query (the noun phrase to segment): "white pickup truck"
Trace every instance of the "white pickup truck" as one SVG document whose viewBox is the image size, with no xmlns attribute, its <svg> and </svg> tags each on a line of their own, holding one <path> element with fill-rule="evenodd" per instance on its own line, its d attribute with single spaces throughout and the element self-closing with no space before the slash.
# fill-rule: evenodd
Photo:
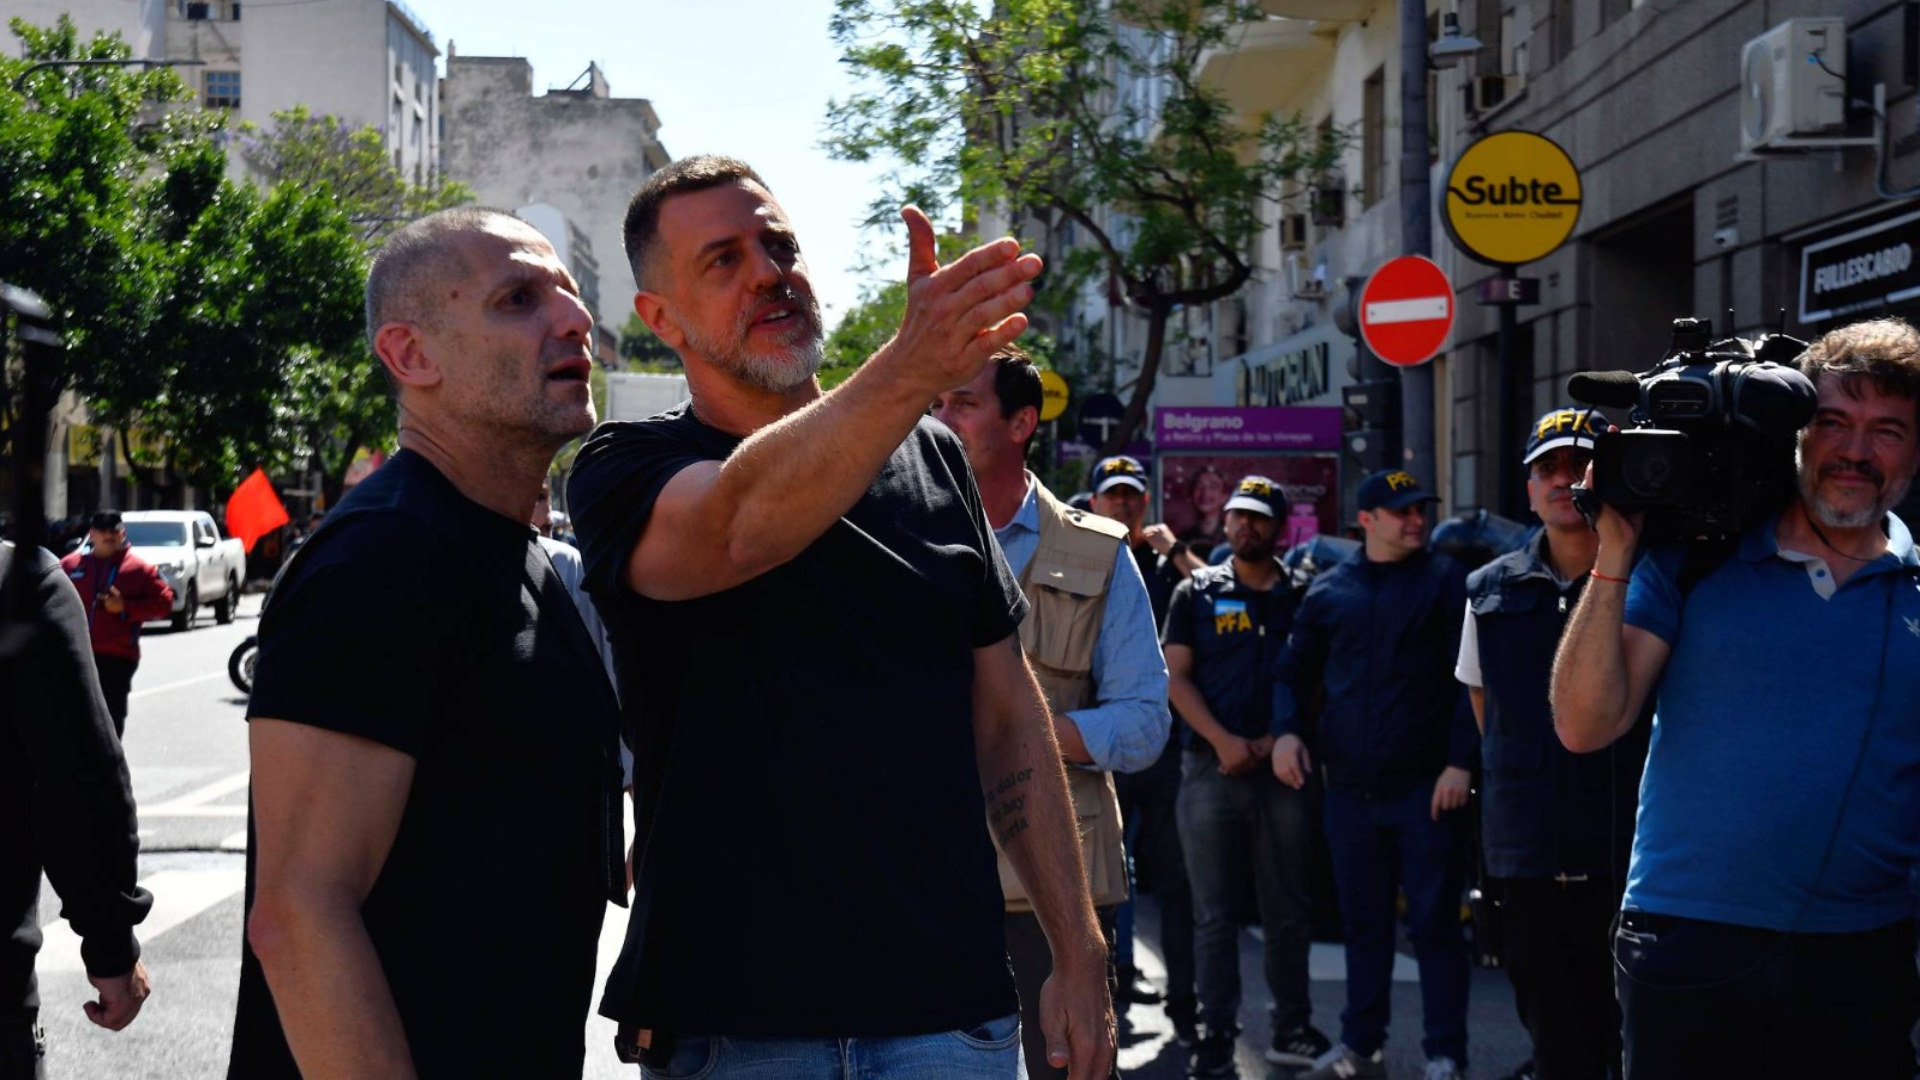
<svg viewBox="0 0 1920 1080">
<path fill-rule="evenodd" d="M 171 625 L 177 632 L 189 629 L 197 619 L 200 605 L 212 603 L 218 623 L 232 622 L 240 599 L 246 559 L 243 543 L 237 539 L 223 539 L 210 513 L 196 511 L 130 511 L 122 514 L 128 542 L 135 554 L 157 567 L 175 595 Z"/>
</svg>

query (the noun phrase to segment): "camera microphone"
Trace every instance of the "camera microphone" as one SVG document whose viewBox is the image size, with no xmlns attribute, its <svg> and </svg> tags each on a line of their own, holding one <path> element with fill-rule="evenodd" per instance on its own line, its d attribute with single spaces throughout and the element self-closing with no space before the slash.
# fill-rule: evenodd
<svg viewBox="0 0 1920 1080">
<path fill-rule="evenodd" d="M 1636 374 L 1626 371 L 1578 372 L 1569 378 L 1566 385 L 1567 393 L 1575 400 L 1592 406 L 1629 409 L 1639 405 L 1641 398 L 1641 386 Z"/>
</svg>

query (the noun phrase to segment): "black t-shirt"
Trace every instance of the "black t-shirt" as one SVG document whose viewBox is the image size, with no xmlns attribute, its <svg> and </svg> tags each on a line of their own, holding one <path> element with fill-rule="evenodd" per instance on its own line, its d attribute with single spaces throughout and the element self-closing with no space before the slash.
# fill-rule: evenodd
<svg viewBox="0 0 1920 1080">
<path fill-rule="evenodd" d="M 624 950 L 599 1008 L 609 1017 L 676 1034 L 751 1037 L 891 1036 L 967 1028 L 1017 1008 L 1005 955 L 1003 910 L 973 742 L 971 650 L 1007 639 L 1025 613 L 1025 599 L 998 551 L 958 441 L 938 423 L 924 419 L 891 456 L 861 500 L 798 557 L 738 587 L 685 602 L 647 601 L 622 585 L 626 564 L 663 486 L 687 465 L 726 458 L 741 441 L 708 426 L 685 408 L 650 421 L 602 425 L 577 459 L 568 487 L 592 593 L 612 637 L 636 767 L 636 900 Z"/>
<path fill-rule="evenodd" d="M 1251 739 L 1269 735 L 1274 667 L 1291 627 L 1295 604 L 1283 581 L 1267 592 L 1241 586 L 1230 565 L 1204 569 L 1175 588 L 1163 629 L 1162 646 L 1180 645 L 1193 649 L 1192 679 L 1220 725 L 1231 733 Z M 1190 734 L 1189 749 L 1208 749 L 1206 742 Z"/>
<path fill-rule="evenodd" d="M 278 582 L 260 625 L 260 653 L 248 716 L 292 721 L 375 740 L 414 757 L 416 769 L 397 836 L 362 911 L 423 1080 L 480 1076 L 564 1077 L 580 1075 L 600 925 L 606 902 L 623 892 L 616 704 L 597 654 L 533 530 L 467 500 L 421 456 L 402 451 L 341 502 Z M 298 1076 L 258 961 L 246 947 L 229 1075 L 237 1080 Z M 246 892 L 251 905 L 255 873 L 250 843 Z"/>
</svg>

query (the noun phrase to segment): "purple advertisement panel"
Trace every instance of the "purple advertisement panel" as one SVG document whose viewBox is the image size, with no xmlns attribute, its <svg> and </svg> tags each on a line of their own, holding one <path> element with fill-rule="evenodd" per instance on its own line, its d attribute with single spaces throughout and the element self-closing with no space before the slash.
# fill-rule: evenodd
<svg viewBox="0 0 1920 1080">
<path fill-rule="evenodd" d="M 1190 541 L 1200 549 L 1201 557 L 1226 538 L 1224 505 L 1241 478 L 1251 474 L 1263 475 L 1279 485 L 1291 506 L 1288 520 L 1282 523 L 1281 550 L 1311 539 L 1321 532 L 1338 534 L 1338 456 L 1330 455 L 1225 454 L 1178 452 L 1158 455 L 1160 517 L 1180 539 Z"/>
<path fill-rule="evenodd" d="M 1240 406 L 1174 406 L 1155 409 L 1155 447 L 1161 451 L 1185 449 L 1223 451 L 1340 451 L 1343 409 L 1333 406 L 1244 407 Z"/>
</svg>

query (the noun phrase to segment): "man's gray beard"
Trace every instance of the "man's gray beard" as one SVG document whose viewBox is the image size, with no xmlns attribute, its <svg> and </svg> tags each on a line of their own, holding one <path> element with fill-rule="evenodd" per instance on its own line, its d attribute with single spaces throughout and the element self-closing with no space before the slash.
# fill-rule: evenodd
<svg viewBox="0 0 1920 1080">
<path fill-rule="evenodd" d="M 813 335 L 808 342 L 783 348 L 773 355 L 758 355 L 749 351 L 747 342 L 752 326 L 743 319 L 735 327 L 734 344 L 728 345 L 705 339 L 699 331 L 689 329 L 684 332 L 694 350 L 727 373 L 755 388 L 772 393 L 783 393 L 810 381 L 822 365 L 824 354 L 824 344 L 817 304 L 810 296 L 802 315 L 808 322 Z"/>
<path fill-rule="evenodd" d="M 1911 477 L 1904 483 L 1886 488 L 1873 504 L 1851 513 L 1845 513 L 1828 505 L 1818 497 L 1818 477 L 1811 478 L 1802 470 L 1796 478 L 1802 503 L 1820 524 L 1829 528 L 1863 528 L 1880 522 L 1892 508 L 1903 500 L 1912 481 Z"/>
</svg>

